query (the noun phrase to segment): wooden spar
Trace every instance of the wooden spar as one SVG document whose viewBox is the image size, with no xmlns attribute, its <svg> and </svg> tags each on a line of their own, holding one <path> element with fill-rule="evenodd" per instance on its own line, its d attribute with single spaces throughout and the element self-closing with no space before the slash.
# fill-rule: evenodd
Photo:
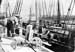
<svg viewBox="0 0 75 52">
<path fill-rule="evenodd" d="M 66 15 L 64 18 L 64 23 L 66 23 L 66 19 L 70 12 L 73 2 L 73 0 L 71 0 L 71 2 Z"/>
<path fill-rule="evenodd" d="M 50 3 L 49 6 L 49 16 L 51 16 L 52 8 L 52 3 Z M 50 2 L 51 2 L 51 1 L 50 0 Z"/>
<path fill-rule="evenodd" d="M 36 24 L 37 22 L 37 0 L 35 0 L 35 7 L 36 19 Z"/>
<path fill-rule="evenodd" d="M 44 21 L 43 23 L 45 24 L 45 19 L 44 20 L 45 17 L 44 5 L 43 0 L 42 1 L 42 8 L 43 12 L 42 19 L 44 19 L 43 21 Z"/>
<path fill-rule="evenodd" d="M 20 0 L 18 0 L 17 3 L 17 5 L 15 13 L 16 15 L 18 13 L 20 4 Z"/>
<path fill-rule="evenodd" d="M 57 20 L 57 24 L 60 24 L 60 7 L 59 0 L 58 1 L 58 10 L 57 15 L 58 13 Z"/>
<path fill-rule="evenodd" d="M 62 5 L 62 14 L 64 18 L 64 12 L 63 3 L 61 3 Z"/>
<path fill-rule="evenodd" d="M 39 4 L 39 17 L 41 17 L 41 10 L 40 1 Z"/>
<path fill-rule="evenodd" d="M 18 13 L 20 16 L 21 9 L 23 2 L 23 0 L 20 0 L 19 9 Z"/>
<path fill-rule="evenodd" d="M 9 12 L 9 18 L 11 16 L 10 5 L 8 2 Z"/>
<path fill-rule="evenodd" d="M 69 5 L 68 11 L 66 16 L 69 15 L 73 2 L 73 0 L 71 0 L 70 7 Z"/>
<path fill-rule="evenodd" d="M 71 15 L 75 6 L 75 4 L 72 4 L 72 9 L 71 7 L 70 15 Z"/>
<path fill-rule="evenodd" d="M 8 0 L 7 0 L 6 5 L 6 17 L 8 17 L 8 12 L 9 4 Z"/>
<path fill-rule="evenodd" d="M 45 11 L 46 15 L 48 15 L 47 11 L 46 2 L 45 0 L 44 1 L 45 10 L 46 12 Z"/>
<path fill-rule="evenodd" d="M 10 5 L 8 1 L 7 2 L 6 6 L 7 4 L 6 9 L 6 17 L 10 17 L 11 16 Z"/>
<path fill-rule="evenodd" d="M 15 6 L 14 10 L 12 14 L 12 16 L 15 15 L 20 15 L 22 5 L 23 1 L 24 0 L 17 0 L 17 2 Z"/>
<path fill-rule="evenodd" d="M 61 3 L 62 8 L 61 11 L 62 9 L 62 14 L 63 18 L 65 18 L 64 15 L 64 10 L 62 0 Z M 65 20 L 64 21 L 65 23 Z"/>
<path fill-rule="evenodd" d="M 49 14 L 47 15 L 51 16 L 51 12 L 50 14 L 51 8 L 51 3 L 49 1 L 49 5 L 48 12 Z"/>
<path fill-rule="evenodd" d="M 53 17 L 55 14 L 55 1 L 53 4 Z"/>
<path fill-rule="evenodd" d="M 16 11 L 18 4 L 19 1 L 17 0 L 16 3 L 15 7 L 12 13 L 12 16 L 16 13 L 17 9 Z"/>
<path fill-rule="evenodd" d="M 42 2 L 42 6 L 43 12 L 43 17 L 45 14 L 44 9 L 43 0 Z"/>
<path fill-rule="evenodd" d="M 29 24 L 31 22 L 31 18 L 32 14 L 31 15 L 32 11 L 30 7 L 30 11 L 29 20 Z"/>
</svg>

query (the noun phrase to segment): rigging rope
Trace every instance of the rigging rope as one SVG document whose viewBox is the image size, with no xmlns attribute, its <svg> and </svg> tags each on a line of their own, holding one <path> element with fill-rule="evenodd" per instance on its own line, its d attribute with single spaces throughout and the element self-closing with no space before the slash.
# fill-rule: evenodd
<svg viewBox="0 0 75 52">
<path fill-rule="evenodd" d="M 62 15 L 64 15 L 64 12 L 63 3 L 61 3 L 62 5 Z"/>
<path fill-rule="evenodd" d="M 66 19 L 67 17 L 70 13 L 73 2 L 73 0 L 71 0 L 71 2 L 67 12 L 67 14 L 64 18 L 64 23 L 66 23 Z"/>
<path fill-rule="evenodd" d="M 51 16 L 52 9 L 52 5 L 53 1 L 52 4 L 50 0 L 49 7 L 49 16 Z"/>
<path fill-rule="evenodd" d="M 45 15 L 48 15 L 47 8 L 46 1 L 44 0 L 44 4 L 45 10 Z"/>
<path fill-rule="evenodd" d="M 69 13 L 70 12 L 73 1 L 74 0 L 71 0 L 70 6 L 69 6 L 67 14 L 65 18 L 66 18 Z"/>
<path fill-rule="evenodd" d="M 74 7 L 74 3 L 71 11 L 70 14 L 71 15 L 72 14 Z M 71 25 L 71 28 L 74 26 L 72 25 L 74 21 L 74 18 Z"/>
<path fill-rule="evenodd" d="M 44 8 L 43 2 L 42 0 L 42 4 L 43 12 L 43 17 L 45 15 Z"/>
<path fill-rule="evenodd" d="M 73 6 L 70 12 L 70 16 L 72 14 L 74 7 L 74 3 Z"/>
</svg>

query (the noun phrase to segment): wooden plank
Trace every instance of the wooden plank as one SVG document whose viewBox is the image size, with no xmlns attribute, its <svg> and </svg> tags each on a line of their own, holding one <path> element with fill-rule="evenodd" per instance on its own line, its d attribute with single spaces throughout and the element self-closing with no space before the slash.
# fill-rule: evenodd
<svg viewBox="0 0 75 52">
<path fill-rule="evenodd" d="M 50 46 L 52 45 L 47 42 L 43 42 L 43 44 Z"/>
<path fill-rule="evenodd" d="M 48 51 L 49 52 L 55 52 L 43 46 L 40 47 Z"/>
</svg>

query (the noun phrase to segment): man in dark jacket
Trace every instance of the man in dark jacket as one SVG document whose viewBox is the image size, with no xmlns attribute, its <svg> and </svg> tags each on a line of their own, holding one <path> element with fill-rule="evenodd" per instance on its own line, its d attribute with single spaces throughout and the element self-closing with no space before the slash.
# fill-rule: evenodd
<svg viewBox="0 0 75 52">
<path fill-rule="evenodd" d="M 11 36 L 10 31 L 13 35 L 14 31 L 14 26 L 13 22 L 9 19 L 8 18 L 7 25 L 7 36 L 10 37 Z"/>
</svg>

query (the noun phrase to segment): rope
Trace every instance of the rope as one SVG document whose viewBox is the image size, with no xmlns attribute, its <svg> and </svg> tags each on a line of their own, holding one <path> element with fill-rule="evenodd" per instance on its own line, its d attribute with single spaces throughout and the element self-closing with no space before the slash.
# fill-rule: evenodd
<svg viewBox="0 0 75 52">
<path fill-rule="evenodd" d="M 0 46 L 3 52 L 5 52 L 5 51 L 1 45 Z"/>
<path fill-rule="evenodd" d="M 65 17 L 65 20 L 66 18 L 69 13 L 70 12 L 73 0 L 71 0 L 70 6 L 69 6 L 67 14 Z"/>
</svg>

